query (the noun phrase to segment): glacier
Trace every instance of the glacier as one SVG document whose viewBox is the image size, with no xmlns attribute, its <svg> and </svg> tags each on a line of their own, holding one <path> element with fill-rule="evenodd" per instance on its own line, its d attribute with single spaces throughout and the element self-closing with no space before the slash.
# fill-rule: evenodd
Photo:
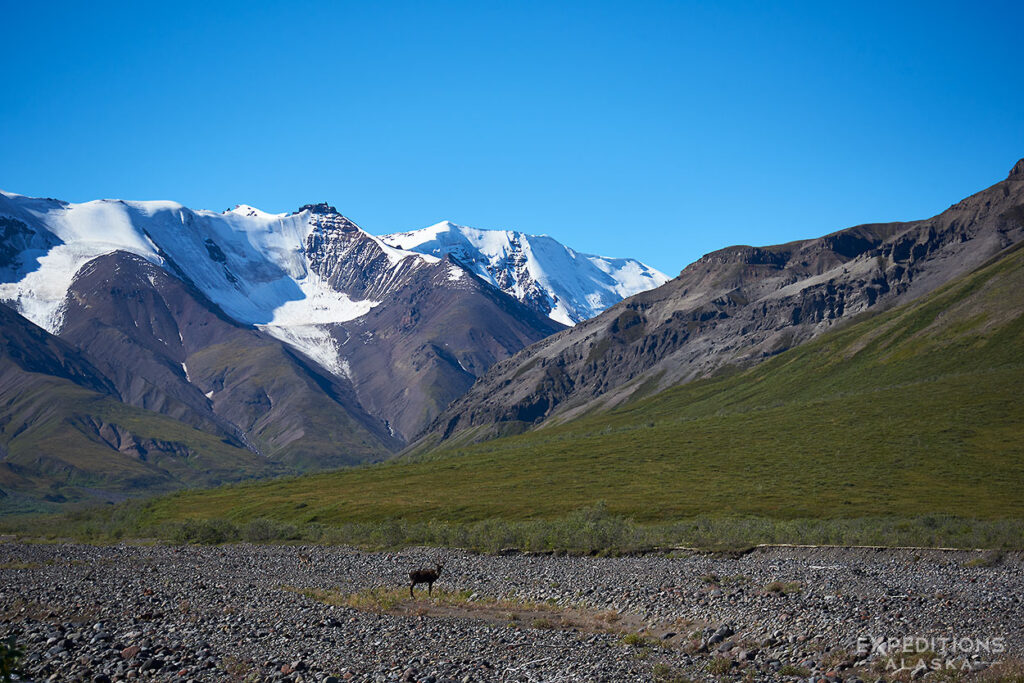
<svg viewBox="0 0 1024 683">
<path fill-rule="evenodd" d="M 444 221 L 426 228 L 382 236 L 387 243 L 404 250 L 440 257 L 452 256 L 481 278 L 523 302 L 540 309 L 556 321 L 570 326 L 595 316 L 620 300 L 664 284 L 669 278 L 661 272 L 634 259 L 605 257 L 578 252 L 546 235 L 532 235 L 516 231 L 479 229 Z"/>
</svg>

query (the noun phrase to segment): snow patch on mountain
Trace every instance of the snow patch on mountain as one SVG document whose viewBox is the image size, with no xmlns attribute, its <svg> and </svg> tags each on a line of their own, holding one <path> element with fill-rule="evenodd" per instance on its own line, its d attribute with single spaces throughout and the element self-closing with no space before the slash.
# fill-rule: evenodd
<svg viewBox="0 0 1024 683">
<path fill-rule="evenodd" d="M 463 279 L 465 275 L 465 271 L 461 268 L 454 264 L 450 264 L 448 272 L 448 280 L 451 282 L 457 282 Z"/>
<path fill-rule="evenodd" d="M 563 324 L 571 325 L 594 316 L 625 298 L 664 284 L 669 278 L 658 271 L 634 259 L 612 258 L 580 253 L 545 235 L 531 235 L 514 231 L 477 229 L 445 221 L 423 229 L 382 236 L 382 240 L 400 249 L 441 257 L 449 254 L 487 282 Z"/>
<path fill-rule="evenodd" d="M 64 300 L 75 276 L 91 260 L 118 250 L 133 253 L 186 279 L 237 322 L 258 326 L 323 364 L 328 370 L 341 372 L 344 366 L 334 341 L 322 326 L 359 318 L 381 302 L 368 299 L 358 300 L 332 287 L 312 270 L 305 250 L 307 238 L 317 225 L 308 209 L 294 214 L 270 214 L 243 204 L 225 212 L 193 211 L 176 202 L 103 200 L 74 204 L 0 192 L 0 215 L 25 223 L 30 232 L 52 235 L 53 248 L 21 254 L 26 264 L 7 282 L 0 283 L 0 298 L 14 305 L 25 316 L 54 334 L 61 330 Z M 437 257 L 402 251 L 356 228 L 353 237 L 376 243 L 394 271 L 406 262 L 437 263 Z"/>
<path fill-rule="evenodd" d="M 296 281 L 303 294 L 303 298 L 290 300 L 273 309 L 271 320 L 265 324 L 275 326 L 312 325 L 344 322 L 363 316 L 382 302 L 370 300 L 352 300 L 347 294 L 333 290 L 316 273 L 308 273 L 305 277 Z"/>
<path fill-rule="evenodd" d="M 158 265 L 164 265 L 158 249 L 151 239 L 133 225 L 125 203 L 101 200 L 78 204 L 65 204 L 51 200 L 42 200 L 0 192 L 0 214 L 26 223 L 30 229 L 43 230 L 53 236 L 58 244 L 48 251 L 27 259 L 34 262 L 19 281 L 0 283 L 0 299 L 12 303 L 24 316 L 51 332 L 56 332 L 62 326 L 64 298 L 75 276 L 85 264 L 95 258 L 119 249 L 138 255 Z"/>
<path fill-rule="evenodd" d="M 428 264 L 433 264 L 439 262 L 440 258 L 433 255 L 397 248 L 383 239 L 377 236 L 367 234 L 381 249 L 393 267 L 399 265 L 404 261 L 411 256 L 419 259 Z"/>
<path fill-rule="evenodd" d="M 264 219 L 283 218 L 288 214 L 270 214 L 252 206 L 240 204 L 223 213 L 229 213 L 251 218 L 259 218 Z"/>
<path fill-rule="evenodd" d="M 300 324 L 284 325 L 268 324 L 256 326 L 274 337 L 300 351 L 336 376 L 350 377 L 350 371 L 347 363 L 340 353 L 340 348 L 326 326 L 313 324 L 304 325 Z"/>
</svg>

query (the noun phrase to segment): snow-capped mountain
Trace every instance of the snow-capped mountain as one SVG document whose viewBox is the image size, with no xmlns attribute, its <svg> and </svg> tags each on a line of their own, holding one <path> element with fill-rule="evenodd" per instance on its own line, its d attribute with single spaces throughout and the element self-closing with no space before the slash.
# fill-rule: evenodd
<svg viewBox="0 0 1024 683">
<path fill-rule="evenodd" d="M 0 494 L 55 486 L 70 500 L 291 471 L 302 471 L 384 459 L 414 437 L 492 365 L 563 329 L 558 320 L 577 321 L 639 288 L 652 287 L 664 278 L 636 262 L 581 256 L 548 238 L 463 229 L 463 249 L 434 249 L 427 239 L 403 238 L 417 250 L 399 248 L 395 236 L 375 237 L 326 204 L 309 204 L 292 213 L 270 214 L 244 204 L 223 212 L 192 210 L 176 202 L 104 200 L 76 203 L 0 192 L 0 420 L 0 435 Z"/>
<path fill-rule="evenodd" d="M 546 235 L 529 235 L 518 231 L 477 229 L 445 221 L 423 229 L 381 236 L 382 240 L 395 248 L 438 257 L 450 255 L 469 268 L 478 276 L 529 306 L 559 322 L 570 326 L 595 316 L 621 300 L 663 284 L 670 279 L 657 270 L 634 259 L 606 257 L 579 253 Z"/>
<path fill-rule="evenodd" d="M 138 255 L 188 281 L 237 322 L 256 326 L 305 353 L 336 375 L 346 373 L 346 360 L 329 328 L 362 317 L 422 268 L 438 268 L 448 275 L 438 280 L 441 287 L 459 287 L 465 269 L 535 310 L 567 326 L 594 316 L 625 297 L 662 285 L 668 277 L 638 261 L 581 254 L 551 238 L 508 231 L 475 229 L 445 222 L 420 230 L 377 237 L 366 232 L 326 204 L 310 204 L 291 214 L 271 214 L 243 204 L 222 213 L 191 209 L 172 201 L 98 200 L 77 204 L 0 192 L 0 221 L 4 221 L 4 249 L 0 253 L 0 300 L 9 302 L 28 319 L 54 334 L 62 328 L 65 298 L 78 271 L 93 258 L 119 250 Z"/>
<path fill-rule="evenodd" d="M 349 388 L 331 390 L 336 397 L 351 391 L 356 396 L 346 402 L 360 420 L 379 419 L 386 434 L 400 442 L 412 436 L 493 363 L 560 329 L 560 325 L 472 275 L 470 269 L 453 259 L 401 250 L 366 232 L 327 204 L 311 204 L 289 214 L 270 214 L 245 205 L 221 213 L 191 209 L 171 201 L 99 200 L 77 204 L 0 192 L 0 300 L 48 332 L 87 347 L 97 366 L 106 368 L 122 395 L 142 406 L 168 410 L 202 428 L 215 428 L 244 440 L 254 427 L 248 412 L 241 420 L 222 389 L 231 354 L 219 347 L 224 364 L 205 381 L 196 379 L 200 360 L 188 357 L 214 343 L 248 347 L 256 343 L 225 328 L 211 335 L 212 321 L 218 318 L 283 342 Z M 136 356 L 109 343 L 93 344 L 109 335 L 141 352 Z M 308 438 L 308 429 L 290 428 L 288 439 Z M 257 395 L 246 394 L 245 406 L 265 401 Z M 124 373 L 117 365 L 133 357 Z M 168 393 L 169 382 L 182 384 Z"/>
<path fill-rule="evenodd" d="M 62 330 L 66 295 L 81 267 L 96 257 L 116 251 L 129 252 L 183 277 L 238 322 L 259 326 L 299 349 L 337 374 L 344 366 L 323 327 L 360 317 L 378 304 L 387 287 L 396 285 L 411 271 L 440 262 L 438 258 L 398 250 L 367 233 L 326 205 L 308 205 L 291 214 L 269 214 L 243 204 L 222 213 L 191 210 L 175 202 L 100 200 L 78 204 L 0 193 L 0 215 L 7 216 L 9 240 L 20 239 L 26 248 L 10 255 L 18 262 L 0 265 L 10 271 L 0 287 L 0 300 L 6 300 L 30 320 L 54 334 Z M 338 274 L 346 268 L 355 272 L 341 282 Z"/>
</svg>

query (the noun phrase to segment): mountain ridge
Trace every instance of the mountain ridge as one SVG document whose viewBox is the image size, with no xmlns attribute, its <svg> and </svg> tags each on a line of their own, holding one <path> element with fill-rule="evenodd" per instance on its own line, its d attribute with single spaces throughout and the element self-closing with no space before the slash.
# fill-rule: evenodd
<svg viewBox="0 0 1024 683">
<path fill-rule="evenodd" d="M 0 416 L 0 457 L 7 465 L 4 489 L 29 508 L 33 494 L 62 500 L 105 499 L 182 485 L 207 485 L 243 476 L 290 473 L 380 461 L 398 450 L 491 365 L 564 326 L 485 281 L 452 257 L 403 251 L 366 232 L 327 203 L 306 204 L 290 214 L 270 214 L 243 204 L 223 212 L 195 211 L 173 201 L 96 200 L 79 204 L 0 192 L 0 300 L 11 306 L 0 319 L 9 338 L 0 370 L 10 381 L 0 388 L 0 400 L 11 411 Z M 197 457 L 208 474 L 181 471 L 180 465 Z M 19 358 L 34 362 L 29 372 L 17 365 Z M 147 452 L 163 464 L 145 463 Z"/>
<path fill-rule="evenodd" d="M 531 428 L 553 418 L 561 422 L 594 410 L 604 410 L 623 403 L 636 393 L 647 394 L 717 372 L 725 366 L 743 367 L 790 349 L 860 312 L 909 301 L 972 269 L 1024 237 L 1024 184 L 1017 164 L 1006 179 L 966 198 L 928 220 L 854 226 L 817 238 L 766 247 L 732 246 L 709 253 L 685 268 L 679 276 L 656 290 L 645 291 L 619 303 L 594 318 L 548 338 L 493 367 L 465 395 L 450 405 L 422 436 L 418 451 L 466 430 L 465 438 L 478 439 Z"/>
<path fill-rule="evenodd" d="M 180 280 L 197 304 L 191 307 L 200 316 L 204 308 L 232 324 L 254 327 L 312 360 L 341 383 L 356 381 L 357 403 L 375 406 L 374 418 L 388 425 L 385 440 L 410 438 L 493 361 L 501 359 L 561 327 L 521 304 L 506 306 L 486 291 L 491 285 L 473 276 L 454 260 L 399 250 L 363 230 L 327 203 L 309 204 L 290 214 L 269 214 L 243 204 L 221 213 L 195 211 L 171 201 L 98 200 L 79 204 L 1 193 L 0 212 L 9 247 L 0 256 L 0 297 L 33 321 L 58 336 L 77 323 L 66 319 L 69 311 L 85 314 L 70 303 L 76 276 L 96 260 L 117 251 L 136 256 Z M 397 319 L 419 316 L 431 297 L 418 297 L 420 309 L 411 309 L 408 287 L 423 287 L 449 304 L 469 309 L 488 301 L 491 308 L 474 320 L 461 320 L 453 329 L 434 329 L 429 333 L 406 328 L 415 350 L 434 364 L 437 389 L 419 386 L 415 369 L 387 372 L 394 386 L 407 387 L 419 398 L 405 397 L 396 409 L 378 393 L 391 391 L 365 379 L 381 370 L 379 362 L 351 341 L 354 333 L 366 344 L 377 334 L 375 347 L 381 356 L 393 355 L 378 343 L 389 331 L 373 329 L 372 321 L 390 316 L 368 315 L 375 307 L 403 306 Z M 459 348 L 451 348 L 451 335 L 461 340 Z"/>
<path fill-rule="evenodd" d="M 664 285 L 627 297 L 597 316 L 566 327 L 551 318 L 555 298 L 532 297 L 531 291 L 555 292 L 529 265 L 539 238 L 506 231 L 483 236 L 503 246 L 477 249 L 467 237 L 485 232 L 446 223 L 396 238 L 372 236 L 326 203 L 305 205 L 292 214 L 268 214 L 243 204 L 220 214 L 193 211 L 175 203 L 108 200 L 79 204 L 0 193 L 0 224 L 7 246 L 0 250 L 0 299 L 14 305 L 0 320 L 13 330 L 0 370 L 12 379 L 0 394 L 11 412 L 0 416 L 0 456 L 5 462 L 43 444 L 40 455 L 7 468 L 8 486 L 85 490 L 80 483 L 104 481 L 91 467 L 100 462 L 135 473 L 109 480 L 101 495 L 123 495 L 134 485 L 164 487 L 224 480 L 232 462 L 243 475 L 304 471 L 382 460 L 405 446 L 405 456 L 540 428 L 614 410 L 647 396 L 759 364 L 864 315 L 912 302 L 990 261 L 1024 239 L 1024 160 L 1003 180 L 927 220 L 859 225 L 816 238 L 763 247 L 736 245 L 705 254 Z M 207 475 L 180 469 L 208 448 Z M 155 471 L 140 463 L 148 452 L 163 464 Z M 34 319 L 53 328 L 29 334 Z M 76 457 L 73 448 L 92 454 L 93 464 Z M 581 256 L 555 243 L 565 258 Z M 78 410 L 71 395 L 90 409 Z"/>
<path fill-rule="evenodd" d="M 176 276 L 210 309 L 235 323 L 255 327 L 313 360 L 330 374 L 354 385 L 359 399 L 404 442 L 416 434 L 490 365 L 561 328 L 536 301 L 518 300 L 489 277 L 483 277 L 449 254 L 434 255 L 400 249 L 365 231 L 328 203 L 306 204 L 290 214 L 270 214 L 244 204 L 220 213 L 191 209 L 172 201 L 97 200 L 78 204 L 0 192 L 0 215 L 11 247 L 0 254 L 0 298 L 52 333 L 62 335 L 74 278 L 89 262 L 118 250 L 132 254 Z M 374 329 L 374 321 L 405 322 L 423 315 L 424 297 L 416 297 L 421 307 L 413 309 L 408 287 L 423 287 L 448 303 L 477 313 L 425 334 L 405 324 L 401 328 L 416 341 L 405 352 L 426 357 L 432 381 L 378 342 L 393 337 L 390 329 Z M 567 273 L 579 289 L 594 286 L 593 272 L 615 284 L 617 279 L 590 265 L 591 274 Z M 395 362 L 388 368 L 358 347 L 354 337 Z M 518 302 L 516 306 L 505 305 L 486 290 L 489 286 Z M 397 402 L 385 399 L 394 386 L 410 388 Z M 533 282 L 538 302 L 552 298 L 544 287 Z M 388 387 L 370 377 L 382 371 L 389 378 Z M 380 313 L 389 306 L 403 307 L 398 316 Z M 452 347 L 450 336 L 460 338 L 459 348 Z M 576 253 L 558 244 L 556 252 Z M 622 259 L 638 269 L 638 262 Z"/>
<path fill-rule="evenodd" d="M 496 549 L 508 546 L 502 534 L 519 520 L 562 519 L 603 500 L 607 512 L 642 522 L 714 531 L 714 519 L 747 527 L 761 542 L 778 542 L 776 520 L 841 520 L 891 530 L 894 524 L 968 523 L 973 519 L 1007 520 L 1024 514 L 1024 442 L 1021 438 L 1024 410 L 1018 391 L 1024 379 L 1024 240 L 1001 251 L 971 271 L 914 300 L 885 310 L 875 307 L 820 336 L 751 367 L 692 381 L 618 406 L 515 435 L 474 443 L 452 439 L 423 455 L 407 454 L 383 466 L 325 473 L 288 480 L 177 494 L 152 501 L 142 513 L 144 526 L 191 518 L 244 520 L 254 505 L 267 516 L 286 523 L 336 525 L 404 522 L 411 533 L 442 523 L 485 526 Z M 443 538 L 461 539 L 468 529 L 458 526 Z"/>
<path fill-rule="evenodd" d="M 578 252 L 546 235 L 534 235 L 512 230 L 484 230 L 444 221 L 426 228 L 381 236 L 383 240 L 398 248 L 435 256 L 452 256 L 486 281 L 559 322 L 570 326 L 595 315 L 616 302 L 635 294 L 664 284 L 669 279 L 658 271 L 634 259 L 605 257 Z"/>
</svg>

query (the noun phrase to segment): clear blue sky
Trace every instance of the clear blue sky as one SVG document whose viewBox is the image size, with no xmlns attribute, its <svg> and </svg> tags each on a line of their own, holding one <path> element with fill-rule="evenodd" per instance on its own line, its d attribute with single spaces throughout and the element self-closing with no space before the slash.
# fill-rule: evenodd
<svg viewBox="0 0 1024 683">
<path fill-rule="evenodd" d="M 767 244 L 814 236 L 861 222 L 923 218 L 1004 177 L 1024 151 L 1024 71 L 1021 61 L 1024 2 L 577 3 L 207 2 L 2 2 L 0 189 L 79 201 L 96 198 L 175 199 L 193 207 L 220 210 L 241 202 L 279 213 L 312 201 L 328 201 L 375 234 L 419 227 L 444 219 L 476 226 L 548 233 L 582 251 L 638 257 L 672 275 L 705 252 L 735 243 Z"/>
</svg>

